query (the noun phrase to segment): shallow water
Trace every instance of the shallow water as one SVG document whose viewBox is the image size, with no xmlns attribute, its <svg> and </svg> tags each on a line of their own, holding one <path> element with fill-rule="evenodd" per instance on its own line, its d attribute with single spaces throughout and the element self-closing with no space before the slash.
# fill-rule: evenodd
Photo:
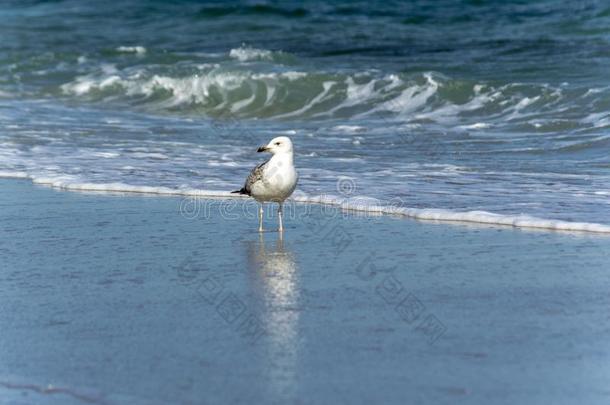
<svg viewBox="0 0 610 405">
<path fill-rule="evenodd" d="M 522 214 L 548 219 L 609 224 L 610 182 L 610 84 L 608 80 L 610 8 L 603 2 L 589 1 L 576 4 L 557 1 L 521 2 L 516 3 L 463 1 L 413 2 L 334 2 L 223 3 L 126 1 L 116 5 L 74 1 L 55 2 L 13 1 L 0 6 L 0 176 L 28 177 L 42 183 L 70 186 L 94 183 L 97 188 L 119 184 L 125 189 L 140 187 L 229 191 L 238 188 L 249 170 L 261 157 L 252 152 L 274 135 L 289 134 L 296 144 L 301 197 L 371 197 L 407 207 L 465 212 L 479 210 L 511 216 Z"/>
<path fill-rule="evenodd" d="M 181 197 L 158 198 L 60 192 L 21 181 L 0 181 L 0 254 L 0 325 L 0 402 L 10 404 L 123 404 L 308 403 L 367 404 L 371 403 L 474 404 L 606 404 L 609 397 L 610 349 L 608 338 L 610 236 L 539 232 L 501 228 L 423 223 L 384 216 L 348 215 L 310 205 L 296 205 L 296 215 L 287 215 L 283 242 L 273 230 L 277 218 L 266 218 L 267 233 L 256 233 L 255 203 L 250 217 L 221 215 L 214 200 L 212 214 L 186 218 L 180 210 Z"/>
</svg>

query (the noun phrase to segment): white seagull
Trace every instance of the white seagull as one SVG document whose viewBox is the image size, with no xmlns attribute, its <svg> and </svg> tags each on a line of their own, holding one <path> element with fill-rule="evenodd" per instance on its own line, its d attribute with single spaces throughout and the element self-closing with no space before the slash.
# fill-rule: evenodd
<svg viewBox="0 0 610 405">
<path fill-rule="evenodd" d="M 278 213 L 279 225 L 279 231 L 283 233 L 283 222 L 282 217 L 283 203 L 293 192 L 297 184 L 298 176 L 293 163 L 293 147 L 290 138 L 282 136 L 273 139 L 265 146 L 258 148 L 257 152 L 270 152 L 273 156 L 267 161 L 257 166 L 252 170 L 247 179 L 244 186 L 239 190 L 232 192 L 247 195 L 252 197 L 260 203 L 259 212 L 259 232 L 263 232 L 263 202 L 275 202 L 279 203 Z"/>
</svg>

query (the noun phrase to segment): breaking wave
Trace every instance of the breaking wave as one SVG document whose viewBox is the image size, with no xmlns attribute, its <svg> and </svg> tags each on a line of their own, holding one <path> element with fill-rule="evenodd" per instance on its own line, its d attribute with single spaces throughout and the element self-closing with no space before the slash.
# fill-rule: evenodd
<svg viewBox="0 0 610 405">
<path fill-rule="evenodd" d="M 396 118 L 409 121 L 445 124 L 461 124 L 468 129 L 479 129 L 505 123 L 526 125 L 537 131 L 561 129 L 566 117 L 579 118 L 565 123 L 566 127 L 597 128 L 610 125 L 606 114 L 597 107 L 601 98 L 608 99 L 606 92 L 592 92 L 588 89 L 566 89 L 543 84 L 529 84 L 515 83 L 496 85 L 449 78 L 436 72 L 383 74 L 376 72 L 339 73 L 285 68 L 281 71 L 259 71 L 240 68 L 228 69 L 224 64 L 212 63 L 197 66 L 196 71 L 185 74 L 166 72 L 153 73 L 149 70 L 140 68 L 117 69 L 114 65 L 105 66 L 92 73 L 79 76 L 74 80 L 60 86 L 63 95 L 82 98 L 92 101 L 123 101 L 154 110 L 203 115 L 213 118 L 331 119 L 340 118 Z M 230 57 L 242 62 L 248 62 L 272 58 L 274 54 L 270 51 L 242 47 L 230 51 Z"/>
</svg>

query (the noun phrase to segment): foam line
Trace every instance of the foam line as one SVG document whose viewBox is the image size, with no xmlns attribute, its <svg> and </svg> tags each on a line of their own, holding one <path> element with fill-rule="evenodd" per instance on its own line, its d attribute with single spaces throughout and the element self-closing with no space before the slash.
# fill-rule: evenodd
<svg viewBox="0 0 610 405">
<path fill-rule="evenodd" d="M 568 231 L 610 234 L 610 225 L 595 223 L 566 221 L 540 218 L 527 215 L 511 215 L 499 214 L 483 211 L 455 211 L 443 209 L 428 209 L 404 207 L 399 204 L 384 204 L 378 199 L 362 197 L 344 198 L 328 195 L 322 195 L 310 196 L 303 193 L 297 193 L 290 200 L 298 203 L 311 204 L 319 204 L 335 206 L 344 210 L 389 215 L 396 215 L 421 220 L 430 220 L 446 222 L 458 222 L 484 224 L 557 231 Z M 32 177 L 23 172 L 10 172 L 0 171 L 0 178 L 29 178 L 34 183 L 64 190 L 81 191 L 135 193 L 174 196 L 185 196 L 205 198 L 241 199 L 248 197 L 221 190 L 208 190 L 188 188 L 182 189 L 177 189 L 166 187 L 144 186 L 138 186 L 121 183 L 80 183 L 61 178 Z"/>
</svg>

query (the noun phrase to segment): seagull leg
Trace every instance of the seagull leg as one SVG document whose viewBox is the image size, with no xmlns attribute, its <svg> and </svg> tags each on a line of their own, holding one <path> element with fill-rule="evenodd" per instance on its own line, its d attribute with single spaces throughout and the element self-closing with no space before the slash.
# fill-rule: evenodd
<svg viewBox="0 0 610 405">
<path fill-rule="evenodd" d="M 261 232 L 263 232 L 263 204 L 261 203 L 259 207 L 259 227 L 258 231 Z"/>
<path fill-rule="evenodd" d="M 281 232 L 283 232 L 283 203 L 281 202 L 280 201 L 278 211 L 279 227 L 278 231 Z"/>
</svg>

